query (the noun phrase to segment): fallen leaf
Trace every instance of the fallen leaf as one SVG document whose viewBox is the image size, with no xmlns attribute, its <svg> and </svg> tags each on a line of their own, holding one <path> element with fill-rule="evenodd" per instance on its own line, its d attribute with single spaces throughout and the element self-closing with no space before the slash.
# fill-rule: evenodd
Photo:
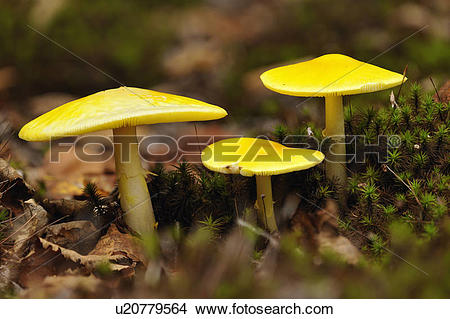
<svg viewBox="0 0 450 319">
<path fill-rule="evenodd" d="M 84 255 L 89 253 L 95 246 L 100 235 L 100 233 L 91 221 L 79 220 L 48 226 L 44 235 L 44 239 L 65 248 L 71 248 L 79 253 Z"/>
<path fill-rule="evenodd" d="M 122 265 L 115 263 L 121 261 L 122 257 L 120 256 L 93 255 L 82 255 L 74 250 L 62 247 L 56 244 L 50 242 L 42 238 L 38 238 L 44 249 L 50 248 L 53 251 L 61 255 L 67 259 L 80 264 L 86 267 L 89 271 L 93 271 L 98 266 L 104 263 L 111 262 L 111 270 L 115 271 L 119 271 L 130 267 L 127 265 Z"/>
<path fill-rule="evenodd" d="M 120 210 L 120 206 L 115 198 L 112 194 L 111 196 L 102 197 L 102 205 L 100 213 L 95 213 L 96 210 L 93 204 L 87 200 L 63 199 L 50 200 L 46 199 L 42 200 L 42 205 L 53 219 L 59 219 L 64 217 L 73 219 L 74 220 L 84 220 L 92 222 L 95 227 L 100 228 L 109 222 L 118 215 L 118 211 Z"/>
<path fill-rule="evenodd" d="M 319 210 L 312 214 L 308 214 L 299 207 L 295 217 L 293 219 L 293 227 L 300 227 L 306 235 L 305 241 L 314 249 L 322 253 L 330 250 L 340 256 L 349 264 L 357 264 L 362 255 L 356 246 L 347 238 L 339 234 L 338 225 L 338 220 L 339 216 L 338 211 L 338 206 L 336 202 L 328 199 L 325 208 Z"/>
<path fill-rule="evenodd" d="M 36 237 L 44 231 L 48 221 L 47 212 L 32 199 L 23 203 L 23 213 L 11 221 L 11 227 L 9 227 L 4 239 L 0 241 L 3 246 L 0 256 L 2 257 L 0 271 L 0 290 L 10 286 L 17 292 L 21 290 L 20 276 L 22 269 L 27 263 L 22 263 L 24 257 L 34 250 L 34 244 Z"/>
<path fill-rule="evenodd" d="M 329 233 L 321 232 L 316 237 L 319 247 L 319 251 L 323 253 L 323 252 L 331 250 L 332 251 L 344 259 L 347 263 L 352 264 L 357 264 L 362 256 L 361 252 L 345 237 L 340 235 L 336 236 L 330 235 Z"/>
<path fill-rule="evenodd" d="M 338 210 L 338 206 L 336 202 L 332 200 L 328 200 L 324 209 L 320 210 L 316 212 L 316 226 L 319 231 L 323 231 L 326 226 L 333 228 L 331 229 L 337 230 L 338 226 L 338 221 L 339 217 Z"/>
<path fill-rule="evenodd" d="M 84 219 L 89 219 L 89 216 L 92 216 L 92 205 L 86 200 L 64 199 L 59 199 L 53 200 L 45 199 L 42 201 L 42 205 L 47 211 L 47 212 L 55 218 L 59 218 L 63 216 L 69 216 L 75 220 Z"/>
<path fill-rule="evenodd" d="M 4 291 L 8 288 L 12 289 L 12 291 L 16 294 L 21 293 L 23 289 L 19 284 L 15 281 L 17 277 L 17 267 L 12 266 L 12 262 L 8 260 L 4 261 L 5 260 L 1 260 L 0 265 L 0 291 Z"/>
<path fill-rule="evenodd" d="M 105 235 L 98 241 L 94 249 L 87 255 L 83 255 L 74 250 L 74 245 L 66 248 L 42 238 L 38 238 L 44 249 L 49 249 L 60 254 L 65 258 L 86 267 L 89 271 L 93 271 L 99 266 L 103 264 L 108 263 L 111 271 L 118 271 L 128 276 L 133 275 L 135 268 L 142 264 L 145 264 L 145 258 L 142 252 L 131 235 L 121 233 L 113 223 Z"/>
<path fill-rule="evenodd" d="M 135 238 L 129 234 L 121 233 L 117 228 L 116 224 L 112 224 L 109 228 L 107 233 L 102 237 L 101 237 L 96 246 L 89 254 L 90 255 L 110 256 L 115 258 L 120 257 L 129 259 L 134 268 L 138 263 L 145 263 L 145 257 L 141 249 L 137 244 Z"/>
<path fill-rule="evenodd" d="M 10 166 L 8 162 L 0 158 L 0 201 L 1 205 L 9 209 L 15 213 L 20 213 L 23 209 L 22 203 L 32 197 L 34 192 L 33 188 L 24 180 L 22 174 L 18 171 Z"/>
<path fill-rule="evenodd" d="M 48 217 L 46 211 L 32 199 L 31 199 L 23 203 L 23 213 L 13 221 L 13 226 L 10 231 L 2 242 L 13 241 L 13 253 L 19 258 L 23 257 L 31 244 L 33 238 L 40 235 L 45 229 L 48 223 Z"/>
</svg>

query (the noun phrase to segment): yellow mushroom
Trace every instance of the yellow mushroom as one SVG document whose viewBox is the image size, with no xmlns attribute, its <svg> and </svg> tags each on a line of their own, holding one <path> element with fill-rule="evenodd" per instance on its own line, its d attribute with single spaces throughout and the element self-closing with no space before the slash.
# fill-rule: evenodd
<svg viewBox="0 0 450 319">
<path fill-rule="evenodd" d="M 210 145 L 203 150 L 201 158 L 204 166 L 213 171 L 229 174 L 239 174 L 243 176 L 256 176 L 258 216 L 261 223 L 271 232 L 275 232 L 278 230 L 274 213 L 272 195 L 271 176 L 291 172 L 308 169 L 320 163 L 324 159 L 324 155 L 319 151 L 287 147 L 275 142 L 263 139 L 251 138 L 233 138 L 220 141 Z"/>
<path fill-rule="evenodd" d="M 20 138 L 30 141 L 45 141 L 66 136 L 73 136 L 108 129 L 113 129 L 115 147 L 114 152 L 121 206 L 125 214 L 125 220 L 130 228 L 142 235 L 153 231 L 155 224 L 154 212 L 145 179 L 146 172 L 142 167 L 137 144 L 136 125 L 176 122 L 213 120 L 227 116 L 225 109 L 190 98 L 143 89 L 128 87 L 121 87 L 114 89 L 106 90 L 69 102 L 42 115 L 26 124 L 19 133 Z"/>
<path fill-rule="evenodd" d="M 345 153 L 344 137 L 345 135 L 342 96 L 379 91 L 399 85 L 406 79 L 402 74 L 392 72 L 370 64 L 362 62 L 341 54 L 329 54 L 304 62 L 275 68 L 265 72 L 260 76 L 264 85 L 269 89 L 282 94 L 305 97 L 325 97 L 325 126 L 324 135 L 332 138 L 334 145 L 327 155 L 328 162 L 326 166 L 326 173 L 328 178 L 344 186 L 346 182 Z"/>
</svg>

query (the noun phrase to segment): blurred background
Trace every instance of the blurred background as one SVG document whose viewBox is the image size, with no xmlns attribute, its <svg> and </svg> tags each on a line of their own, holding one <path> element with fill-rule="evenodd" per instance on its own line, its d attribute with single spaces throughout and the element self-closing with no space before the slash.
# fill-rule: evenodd
<svg viewBox="0 0 450 319">
<path fill-rule="evenodd" d="M 17 131 L 28 121 L 66 102 L 99 91 L 124 85 L 152 89 L 196 98 L 225 108 L 229 114 L 226 118 L 197 124 L 199 134 L 239 134 L 251 136 L 271 134 L 280 123 L 293 131 L 312 126 L 317 137 L 323 126 L 323 98 L 304 99 L 277 94 L 265 88 L 259 79 L 260 73 L 277 66 L 306 60 L 328 53 L 340 53 L 400 73 L 407 67 L 408 80 L 401 93 L 410 94 L 409 86 L 416 82 L 422 85 L 424 93 L 435 94 L 430 76 L 438 89 L 448 80 L 450 71 L 450 0 L 132 0 L 0 0 L 0 155 L 6 143 L 8 151 L 4 157 L 36 188 L 36 197 L 52 199 L 64 198 L 86 199 L 83 189 L 87 182 L 94 182 L 103 195 L 111 194 L 115 186 L 114 163 L 111 158 L 102 163 L 86 163 L 76 159 L 73 149 L 61 155 L 59 163 L 49 163 L 49 143 L 28 143 L 17 138 Z M 268 254 L 253 248 L 257 238 L 243 240 L 236 233 L 218 249 L 200 235 L 185 241 L 188 248 L 181 254 L 181 281 L 149 291 L 125 292 L 126 296 L 255 297 L 446 297 L 450 296 L 449 253 L 450 222 L 442 223 L 443 235 L 427 245 L 423 244 L 422 238 L 399 226 L 386 231 L 377 224 L 358 224 L 356 215 L 342 226 L 330 222 L 322 211 L 309 215 L 307 210 L 298 210 L 298 220 L 293 219 L 293 233 L 282 238 L 280 254 L 269 245 Z M 303 231 L 311 247 L 336 247 L 354 259 L 369 251 L 379 257 L 384 267 L 360 267 L 326 259 L 319 261 L 314 254 L 298 249 L 306 240 L 298 235 Z M 390 108 L 389 91 L 345 97 L 344 103 L 363 109 Z M 193 123 L 173 123 L 139 127 L 140 132 L 146 134 L 167 134 L 176 138 L 184 134 L 196 134 Z M 416 202 L 402 191 L 396 194 L 380 193 L 382 198 L 409 205 L 394 212 L 405 223 L 415 223 Z M 380 253 L 392 232 L 392 250 L 428 271 L 431 276 L 425 276 L 393 255 Z M 427 200 L 437 224 L 447 210 L 446 205 L 427 191 L 422 199 Z M 425 175 L 416 184 L 420 188 L 440 187 L 445 199 L 447 175 L 438 178 L 430 173 L 425 186 Z M 346 230 L 347 239 L 336 231 L 350 225 L 362 229 L 370 240 L 361 241 L 359 234 Z M 424 226 L 426 233 L 436 236 L 438 227 L 433 222 Z M 369 180 L 378 172 L 369 165 L 361 180 Z M 251 276 L 260 258 L 269 260 L 260 267 L 262 275 Z M 331 193 L 326 185 L 318 189 L 317 196 Z M 111 291 L 106 284 L 106 291 L 92 295 L 110 297 Z M 383 224 L 392 219 L 393 212 L 383 215 Z M 406 158 L 403 170 L 415 169 Z M 26 274 L 27 263 L 15 268 Z M 200 248 L 191 255 L 191 241 Z M 366 186 L 355 179 L 358 192 Z M 185 192 L 175 191 L 183 201 Z M 61 282 L 55 280 L 55 286 L 65 287 Z M 219 196 L 211 192 L 214 203 Z M 279 193 L 285 192 L 283 187 L 276 187 Z M 266 280 L 275 274 L 278 280 Z M 275 266 L 277 257 L 284 261 Z M 445 166 L 444 159 L 435 166 Z"/>
<path fill-rule="evenodd" d="M 239 123 L 241 134 L 255 129 L 260 133 L 271 130 L 278 123 L 293 125 L 310 121 L 321 123 L 320 108 L 309 105 L 322 105 L 321 99 L 312 99 L 298 107 L 301 99 L 279 95 L 264 88 L 258 77 L 267 68 L 312 58 L 327 53 L 342 53 L 364 61 L 368 61 L 426 25 L 423 30 L 371 62 L 376 65 L 401 73 L 407 64 L 409 83 L 418 81 L 428 90 L 433 90 L 428 76 L 432 76 L 438 87 L 444 82 L 450 68 L 449 21 L 449 2 L 445 0 L 394 1 L 310 0 L 80 0 L 0 0 L 0 106 L 14 127 L 18 128 L 28 120 L 72 99 L 120 85 L 113 78 L 125 85 L 148 88 L 195 97 L 226 108 L 230 115 L 220 123 Z M 352 103 L 387 103 L 389 92 L 352 97 Z M 111 76 L 106 76 L 55 44 L 59 44 Z"/>
</svg>

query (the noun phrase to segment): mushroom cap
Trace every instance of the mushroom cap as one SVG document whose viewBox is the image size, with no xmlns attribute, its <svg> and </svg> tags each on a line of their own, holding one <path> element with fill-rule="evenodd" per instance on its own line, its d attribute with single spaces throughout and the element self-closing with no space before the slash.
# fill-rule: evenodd
<svg viewBox="0 0 450 319">
<path fill-rule="evenodd" d="M 275 175 L 308 169 L 322 162 L 324 158 L 324 154 L 319 151 L 307 149 L 294 148 L 290 148 L 269 140 L 254 138 L 235 138 L 225 139 L 208 146 L 203 150 L 201 158 L 204 166 L 211 170 L 227 174 L 240 174 L 244 176 L 263 175 Z"/>
<path fill-rule="evenodd" d="M 19 132 L 19 138 L 30 141 L 44 141 L 58 137 L 78 135 L 101 130 L 134 126 L 146 124 L 192 121 L 214 120 L 226 116 L 227 112 L 222 108 L 190 98 L 144 89 L 129 87 L 118 87 L 120 88 L 106 90 L 69 102 L 46 113 L 27 123 Z"/>
<path fill-rule="evenodd" d="M 282 94 L 297 96 L 309 97 L 336 96 L 358 94 L 378 91 L 390 88 L 399 85 L 407 79 L 402 74 L 396 73 L 352 58 L 341 54 L 328 54 L 308 61 L 276 68 L 264 72 L 260 77 L 264 85 L 269 89 Z"/>
</svg>

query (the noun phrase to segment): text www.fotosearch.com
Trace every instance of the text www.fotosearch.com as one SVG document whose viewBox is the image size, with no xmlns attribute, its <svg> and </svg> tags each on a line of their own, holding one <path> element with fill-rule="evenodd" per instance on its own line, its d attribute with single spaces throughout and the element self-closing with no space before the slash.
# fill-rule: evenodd
<svg viewBox="0 0 450 319">
<path fill-rule="evenodd" d="M 324 314 L 333 315 L 333 307 L 320 305 L 312 306 L 307 306 L 303 307 L 295 303 L 291 305 L 253 305 L 233 303 L 232 307 L 225 305 L 220 305 L 208 306 L 210 305 L 195 306 L 195 310 L 198 315 L 252 315 L 256 314 L 273 315 L 293 315 Z"/>
</svg>

